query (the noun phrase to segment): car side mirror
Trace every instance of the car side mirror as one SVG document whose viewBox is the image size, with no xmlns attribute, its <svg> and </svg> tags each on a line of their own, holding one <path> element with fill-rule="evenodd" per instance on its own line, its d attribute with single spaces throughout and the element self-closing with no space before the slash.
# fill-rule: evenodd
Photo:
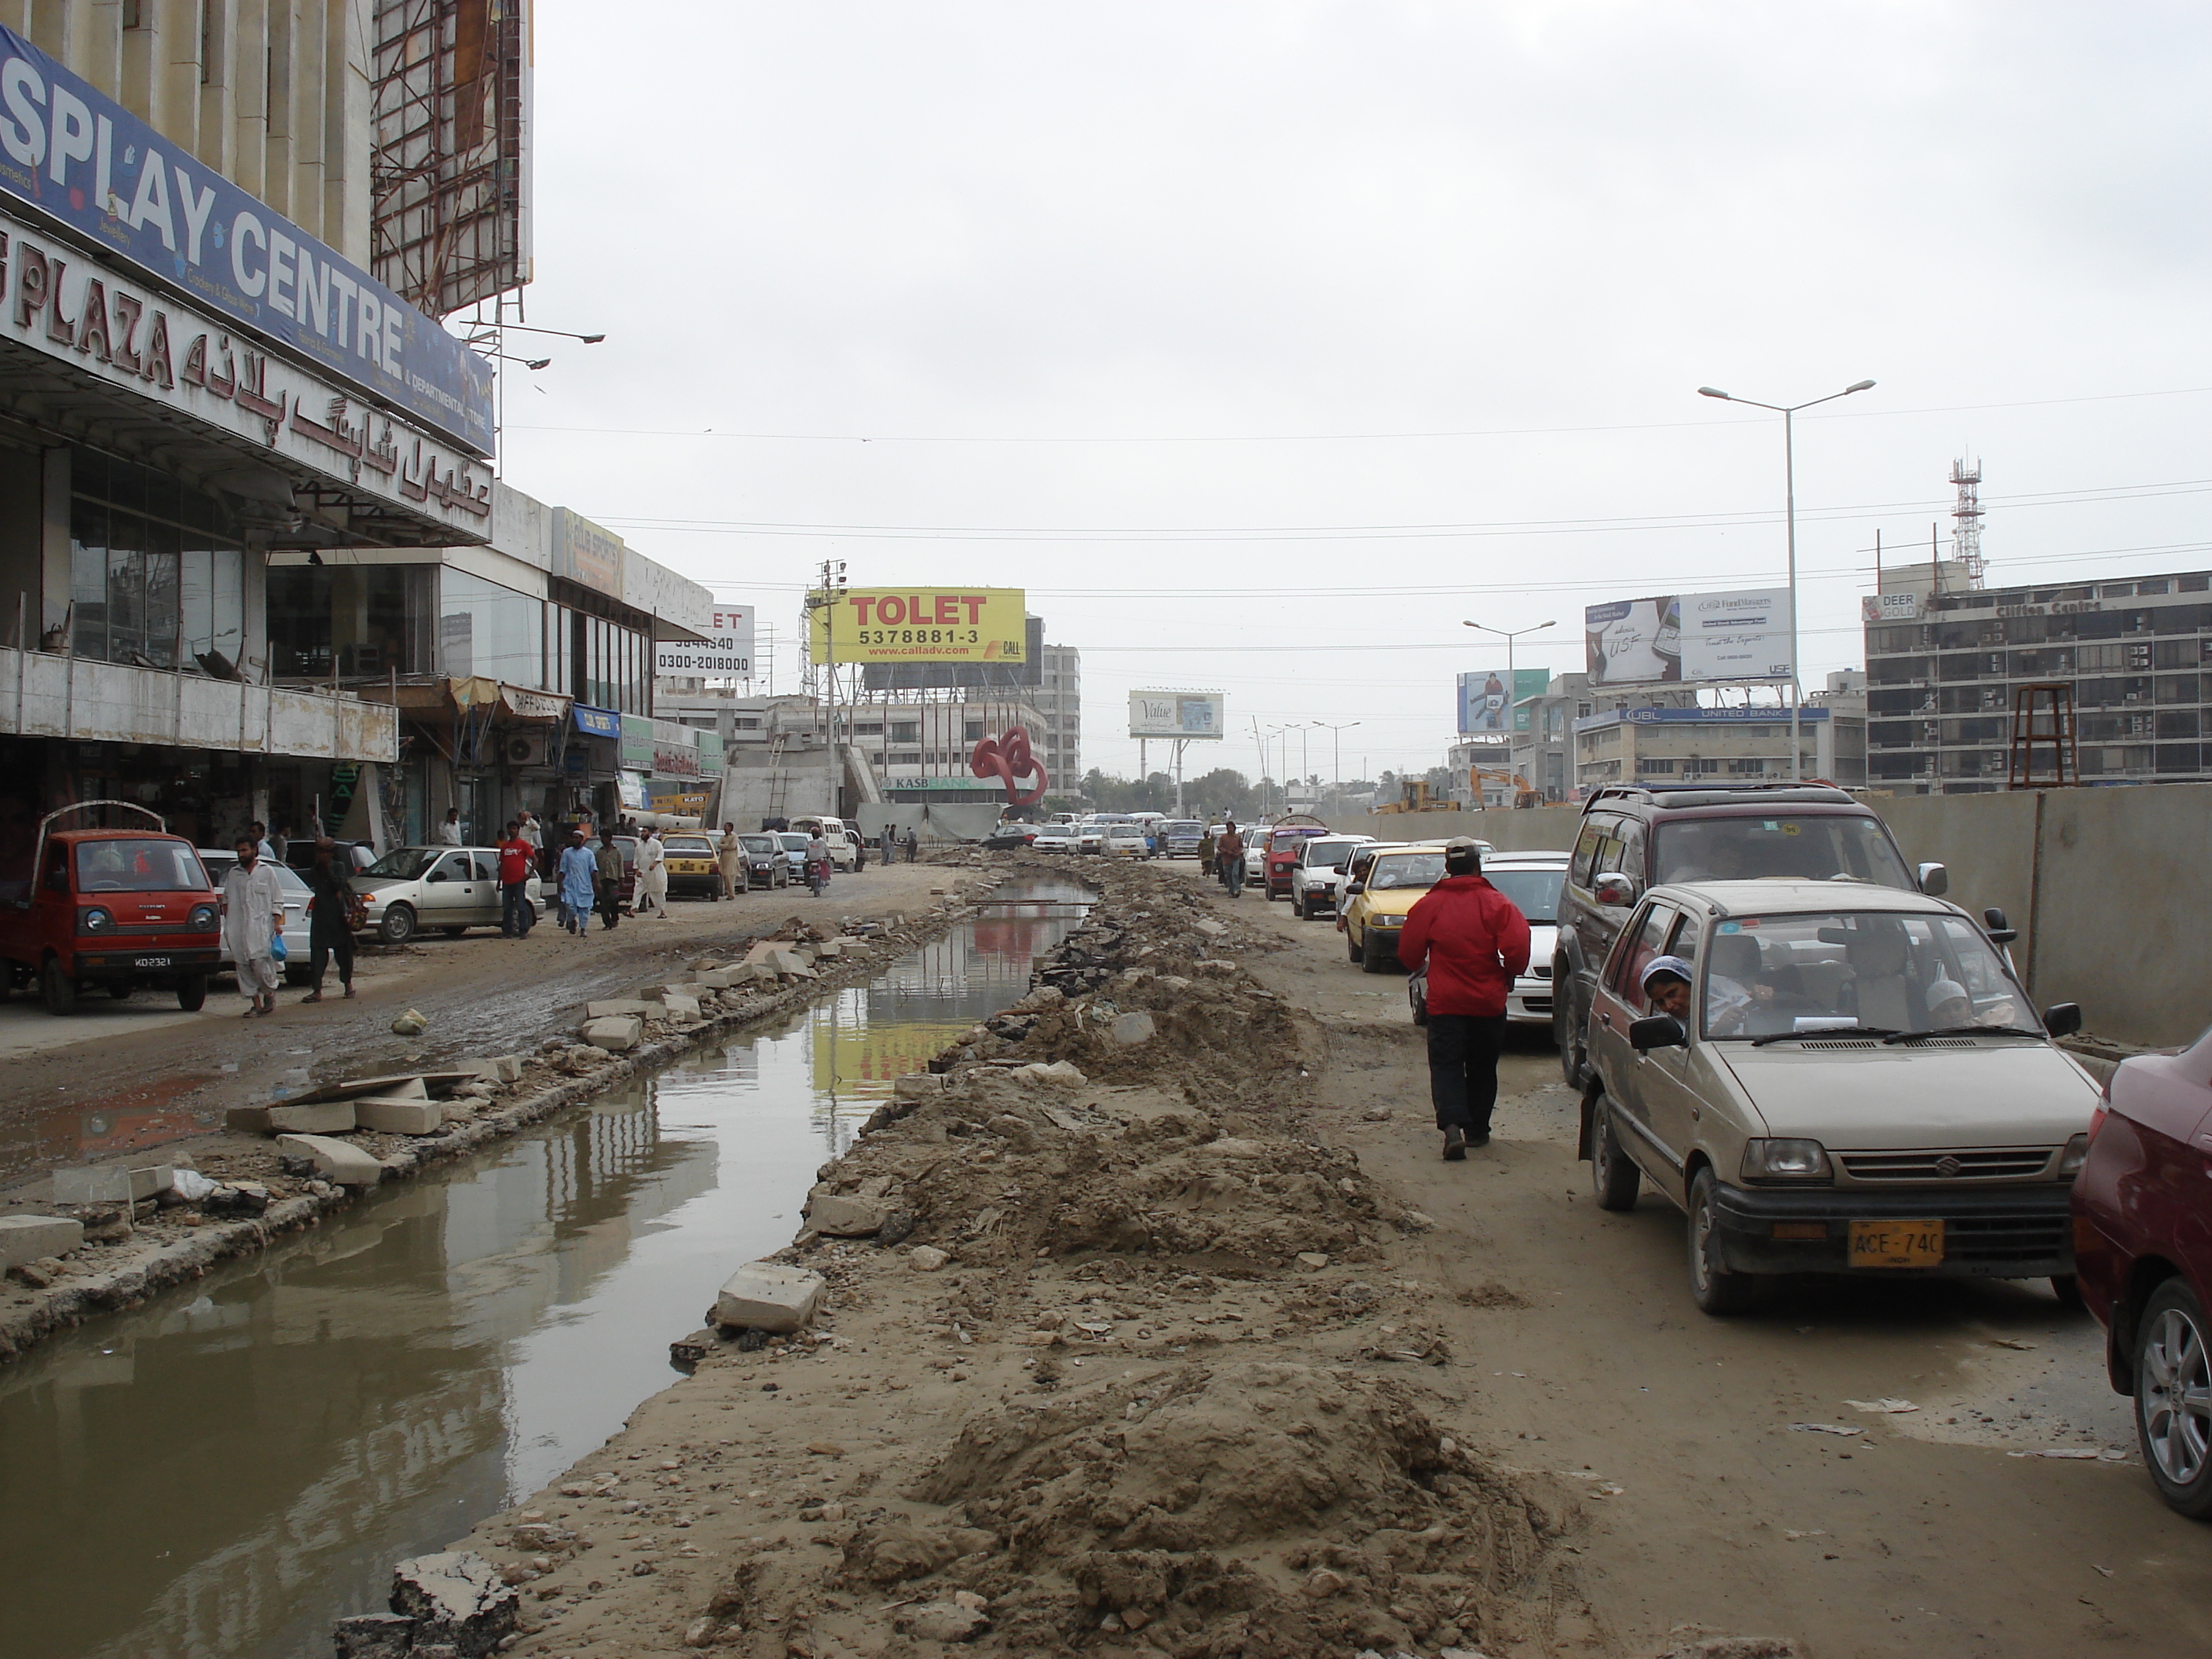
<svg viewBox="0 0 2212 1659">
<path fill-rule="evenodd" d="M 1624 908 L 1634 903 L 1636 899 L 1635 883 L 1627 876 L 1616 871 L 1597 875 L 1593 886 L 1593 896 L 1597 903 L 1610 908 Z"/>
<path fill-rule="evenodd" d="M 448 872 L 442 867 L 432 872 L 426 879 L 429 882 L 434 883 L 447 881 L 449 878 Z"/>
<path fill-rule="evenodd" d="M 2009 927 L 2006 913 L 2001 908 L 1993 907 L 1985 909 L 1983 914 L 1988 937 L 1997 945 L 2008 945 L 2017 939 L 2017 931 Z"/>
<path fill-rule="evenodd" d="M 1948 867 L 1940 863 L 1928 862 L 1918 865 L 1917 874 L 1920 890 L 1931 896 L 1941 896 L 1948 891 Z"/>
<path fill-rule="evenodd" d="M 2082 1016 L 2078 1004 L 2069 1002 L 2053 1005 L 2045 1010 L 2042 1018 L 2048 1034 L 2055 1039 L 2079 1033 L 2082 1027 Z"/>
<path fill-rule="evenodd" d="M 1688 1046 L 1686 1034 L 1681 1024 L 1672 1016 L 1662 1014 L 1638 1018 L 1630 1023 L 1627 1034 L 1632 1047 L 1640 1054 L 1658 1048 Z"/>
<path fill-rule="evenodd" d="M 1365 883 L 1356 880 L 1347 884 L 1346 890 L 1346 896 L 1354 896 L 1366 890 Z"/>
</svg>

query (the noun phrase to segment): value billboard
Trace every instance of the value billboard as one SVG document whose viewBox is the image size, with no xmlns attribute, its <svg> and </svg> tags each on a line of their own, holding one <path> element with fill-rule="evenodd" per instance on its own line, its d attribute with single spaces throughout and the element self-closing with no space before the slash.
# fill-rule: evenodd
<svg viewBox="0 0 2212 1659">
<path fill-rule="evenodd" d="M 1224 734 L 1224 696 L 1221 693 L 1136 690 L 1129 694 L 1129 734 L 1132 738 L 1151 739 L 1221 739 Z"/>
<path fill-rule="evenodd" d="M 662 641 L 656 643 L 656 672 L 659 674 L 724 678 L 752 678 L 755 636 L 755 611 L 751 606 L 714 609 L 706 620 L 702 641 Z"/>
<path fill-rule="evenodd" d="M 956 662 L 1012 664 L 1027 660 L 1026 594 L 1024 589 L 942 588 L 855 589 L 809 595 L 810 655 L 814 663 Z"/>
<path fill-rule="evenodd" d="M 1775 682 L 1793 678 L 1790 635 L 1789 593 L 1787 588 L 1759 588 L 1707 593 L 1651 596 L 1589 606 L 1585 611 L 1587 672 L 1593 688 L 1667 684 Z"/>
<path fill-rule="evenodd" d="M 1457 680 L 1457 731 L 1462 736 L 1503 737 L 1507 732 L 1509 717 L 1514 732 L 1528 730 L 1528 711 L 1517 706 L 1524 699 L 1541 696 L 1550 683 L 1551 671 L 1547 668 L 1511 669 L 1511 696 L 1508 696 L 1508 671 L 1499 665 L 1487 669 L 1459 674 Z"/>
</svg>

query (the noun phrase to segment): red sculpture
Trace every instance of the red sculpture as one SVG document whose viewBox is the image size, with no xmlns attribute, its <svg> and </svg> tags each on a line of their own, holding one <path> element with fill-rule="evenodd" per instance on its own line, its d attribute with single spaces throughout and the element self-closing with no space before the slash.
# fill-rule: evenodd
<svg viewBox="0 0 2212 1659">
<path fill-rule="evenodd" d="M 1000 738 L 984 738 L 977 742 L 970 756 L 971 771 L 980 778 L 999 777 L 1012 806 L 1027 806 L 1041 799 L 1048 787 L 1048 777 L 1042 763 L 1035 759 L 1026 728 L 1018 725 L 1010 727 Z M 1034 776 L 1034 784 L 1024 786 L 1016 780 Z"/>
</svg>

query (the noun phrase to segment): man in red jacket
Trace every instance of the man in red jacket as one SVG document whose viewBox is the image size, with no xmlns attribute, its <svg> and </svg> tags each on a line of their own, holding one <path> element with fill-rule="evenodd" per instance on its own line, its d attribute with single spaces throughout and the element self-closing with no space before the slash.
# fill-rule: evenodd
<svg viewBox="0 0 2212 1659">
<path fill-rule="evenodd" d="M 1480 846 L 1462 836 L 1447 843 L 1444 854 L 1445 877 L 1411 908 L 1396 952 L 1409 972 L 1427 966 L 1427 1041 L 1433 1103 L 1446 1160 L 1463 1160 L 1467 1146 L 1488 1144 L 1508 990 L 1530 959 L 1530 930 L 1519 908 L 1480 875 Z"/>
</svg>

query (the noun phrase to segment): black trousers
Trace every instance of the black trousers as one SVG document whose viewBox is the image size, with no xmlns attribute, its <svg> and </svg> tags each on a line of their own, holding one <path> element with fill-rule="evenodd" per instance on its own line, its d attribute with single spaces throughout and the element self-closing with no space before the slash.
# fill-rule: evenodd
<svg viewBox="0 0 2212 1659">
<path fill-rule="evenodd" d="M 1470 1133 L 1488 1133 L 1497 1095 L 1497 1071 L 1506 1022 L 1504 1015 L 1481 1017 L 1430 1013 L 1426 1027 L 1431 1091 L 1437 1124 L 1440 1130 L 1456 1126 Z"/>
<path fill-rule="evenodd" d="M 342 927 L 328 929 L 311 924 L 311 969 L 313 988 L 319 992 L 331 959 L 335 958 L 342 984 L 349 988 L 353 975 L 355 961 L 354 941 L 350 932 Z"/>
</svg>

